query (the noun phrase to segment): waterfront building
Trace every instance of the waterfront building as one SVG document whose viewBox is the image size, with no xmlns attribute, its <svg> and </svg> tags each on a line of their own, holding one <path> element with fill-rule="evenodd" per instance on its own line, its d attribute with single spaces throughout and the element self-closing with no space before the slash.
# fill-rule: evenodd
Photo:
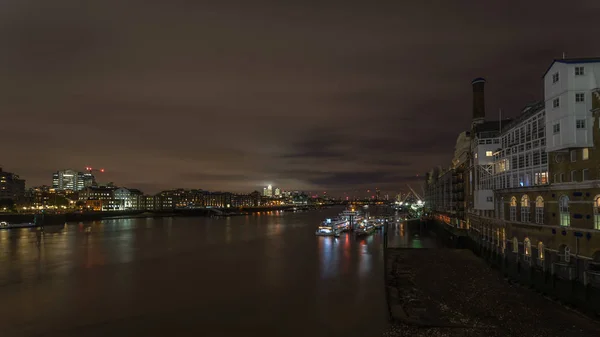
<svg viewBox="0 0 600 337">
<path fill-rule="evenodd" d="M 434 170 L 426 177 L 426 207 L 438 219 L 454 227 L 466 229 L 469 236 L 487 251 L 506 260 L 514 261 L 517 269 L 527 273 L 534 268 L 560 279 L 600 287 L 600 121 L 600 58 L 588 59 L 563 59 L 553 61 L 544 75 L 544 101 L 526 106 L 515 120 L 486 122 L 484 109 L 474 109 L 469 156 L 470 163 L 464 186 L 468 199 L 465 225 L 444 207 L 443 202 L 450 199 L 445 192 L 445 170 Z M 483 103 L 483 97 L 474 97 L 474 103 Z M 473 84 L 482 83 L 482 79 L 476 79 Z"/>
<path fill-rule="evenodd" d="M 139 201 L 140 199 L 139 209 L 141 210 L 152 211 L 156 209 L 157 209 L 155 205 L 155 197 L 151 195 L 141 195 Z"/>
<path fill-rule="evenodd" d="M 280 188 L 275 188 L 274 196 L 279 197 L 281 196 L 281 192 Z"/>
<path fill-rule="evenodd" d="M 0 199 L 6 199 L 10 200 L 15 201 L 22 199 L 25 195 L 25 180 L 20 178 L 18 175 L 10 172 L 3 171 L 2 167 L 0 167 Z"/>
<path fill-rule="evenodd" d="M 140 199 L 142 197 L 142 193 L 140 190 L 121 187 L 114 190 L 113 193 L 113 198 L 119 202 L 119 210 L 138 210 L 142 209 Z"/>
<path fill-rule="evenodd" d="M 96 211 L 117 211 L 124 210 L 122 200 L 115 199 L 115 187 L 99 186 L 94 186 L 92 187 L 86 187 L 78 193 L 78 200 L 84 203 L 85 208 Z"/>
</svg>

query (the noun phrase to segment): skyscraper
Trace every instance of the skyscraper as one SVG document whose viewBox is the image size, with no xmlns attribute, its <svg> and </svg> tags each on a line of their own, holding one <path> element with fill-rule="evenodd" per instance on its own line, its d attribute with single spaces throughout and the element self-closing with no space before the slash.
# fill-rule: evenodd
<svg viewBox="0 0 600 337">
<path fill-rule="evenodd" d="M 70 169 L 54 172 L 53 175 L 52 188 L 59 190 L 68 190 L 79 191 L 87 187 L 95 185 L 95 180 L 94 176 L 90 173 L 84 173 L 75 171 Z"/>
</svg>

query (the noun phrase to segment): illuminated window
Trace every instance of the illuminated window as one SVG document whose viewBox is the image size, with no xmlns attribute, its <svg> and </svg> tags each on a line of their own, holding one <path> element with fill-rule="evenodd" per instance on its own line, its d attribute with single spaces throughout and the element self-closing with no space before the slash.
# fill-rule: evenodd
<svg viewBox="0 0 600 337">
<path fill-rule="evenodd" d="M 544 260 L 545 255 L 544 252 L 544 244 L 540 241 L 538 244 L 538 256 L 539 260 Z"/>
<path fill-rule="evenodd" d="M 589 158 L 589 149 L 587 148 L 583 148 L 582 151 L 582 160 L 588 160 Z"/>
<path fill-rule="evenodd" d="M 569 203 L 569 199 L 566 195 L 562 195 L 559 199 L 559 206 L 560 222 L 560 226 L 566 227 L 570 226 L 570 220 Z"/>
<path fill-rule="evenodd" d="M 530 204 L 529 199 L 527 195 L 523 195 L 521 199 L 521 222 L 529 222 Z"/>
<path fill-rule="evenodd" d="M 530 238 L 525 238 L 524 243 L 524 252 L 526 256 L 530 256 L 531 254 L 531 243 L 529 239 Z"/>
<path fill-rule="evenodd" d="M 594 219 L 594 229 L 599 230 L 600 230 L 600 195 L 597 195 L 594 199 L 593 209 Z"/>
<path fill-rule="evenodd" d="M 543 224 L 544 222 L 544 199 L 540 196 L 539 195 L 536 199 L 535 209 L 536 215 L 536 223 L 539 224 Z"/>
<path fill-rule="evenodd" d="M 518 253 L 519 249 L 518 248 L 518 240 L 515 236 L 512 240 L 512 243 L 513 253 Z"/>
<path fill-rule="evenodd" d="M 493 156 L 493 152 L 491 151 L 486 151 L 486 157 L 492 157 Z"/>
<path fill-rule="evenodd" d="M 510 221 L 516 221 L 516 210 L 517 204 L 516 197 L 513 196 L 511 199 L 510 204 Z"/>
</svg>

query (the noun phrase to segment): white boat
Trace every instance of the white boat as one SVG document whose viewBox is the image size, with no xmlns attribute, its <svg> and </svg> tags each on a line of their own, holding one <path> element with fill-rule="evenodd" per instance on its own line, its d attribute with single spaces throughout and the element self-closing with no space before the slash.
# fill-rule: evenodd
<svg viewBox="0 0 600 337">
<path fill-rule="evenodd" d="M 348 221 L 349 223 L 350 228 L 355 228 L 363 219 L 363 217 L 359 210 L 351 207 L 342 212 L 339 216 L 342 220 Z"/>
<path fill-rule="evenodd" d="M 349 230 L 349 221 L 340 218 L 332 219 L 327 218 L 319 227 L 316 232 L 316 235 L 325 236 L 339 236 L 343 232 Z"/>
<path fill-rule="evenodd" d="M 38 226 L 36 224 L 32 222 L 28 223 L 23 223 L 13 224 L 3 221 L 1 222 L 0 223 L 0 229 L 6 229 L 25 228 L 29 228 Z"/>
<path fill-rule="evenodd" d="M 331 226 L 319 226 L 316 231 L 315 234 L 317 236 L 331 236 L 338 237 L 340 236 L 340 232 L 339 230 L 334 228 Z"/>
</svg>

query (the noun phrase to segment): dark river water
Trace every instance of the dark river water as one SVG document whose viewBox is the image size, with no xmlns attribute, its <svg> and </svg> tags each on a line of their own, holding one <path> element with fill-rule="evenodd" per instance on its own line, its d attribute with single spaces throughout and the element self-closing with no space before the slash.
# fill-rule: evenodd
<svg viewBox="0 0 600 337">
<path fill-rule="evenodd" d="M 339 336 L 378 336 L 387 326 L 383 265 L 383 237 L 381 232 L 361 240 L 344 233 L 340 238 L 316 237 L 314 232 L 319 222 L 340 212 L 341 207 L 303 213 L 273 213 L 220 219 L 200 218 L 125 219 L 50 227 L 43 230 L 25 229 L 0 231 L 0 336 Z M 424 247 L 433 245 L 426 237 L 411 235 L 402 223 L 390 230 L 393 246 Z"/>
</svg>

